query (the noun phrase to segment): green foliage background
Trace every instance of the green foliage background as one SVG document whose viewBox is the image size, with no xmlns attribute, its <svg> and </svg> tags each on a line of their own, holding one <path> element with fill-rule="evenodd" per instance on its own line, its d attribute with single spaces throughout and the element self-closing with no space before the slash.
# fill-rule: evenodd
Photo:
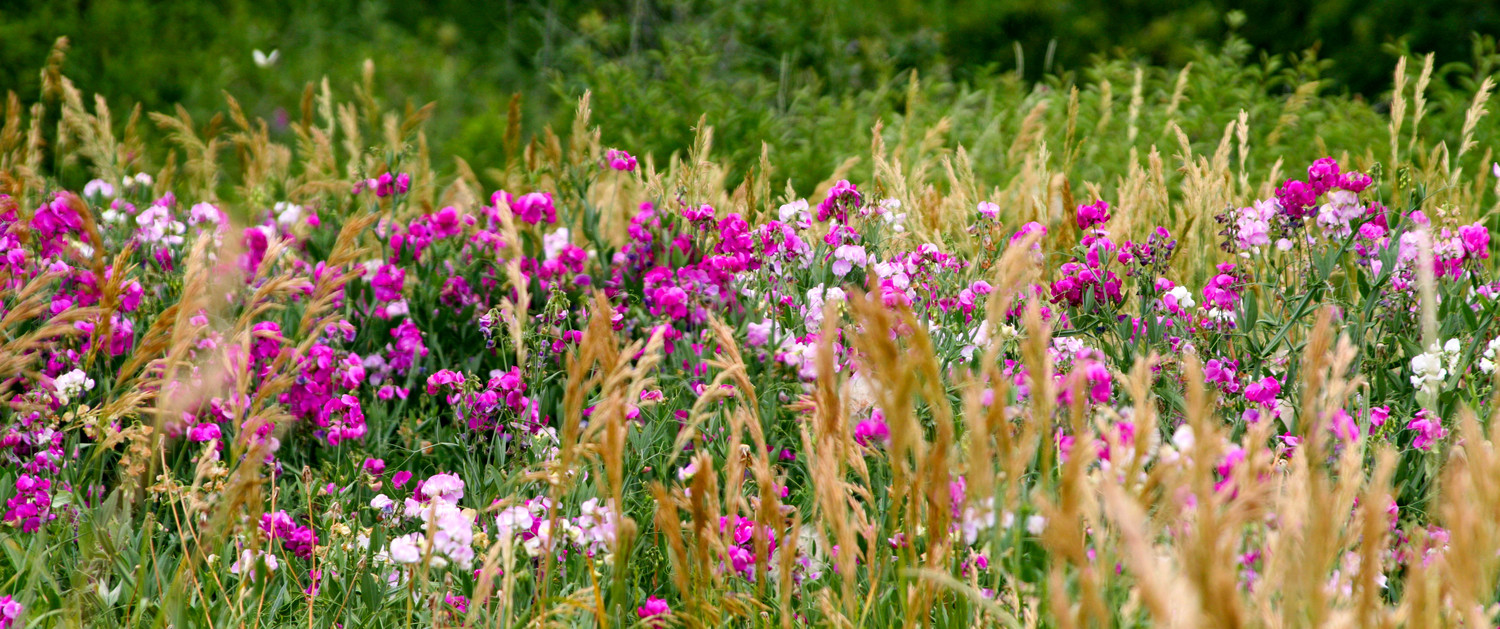
<svg viewBox="0 0 1500 629">
<path fill-rule="evenodd" d="M 501 163 L 506 105 L 514 92 L 523 95 L 525 132 L 567 127 L 578 96 L 591 89 L 605 143 L 662 159 L 689 146 L 700 114 L 715 126 L 721 158 L 739 166 L 755 161 L 763 141 L 800 189 L 827 176 L 846 155 L 863 152 L 874 121 L 932 124 L 946 115 L 954 123 L 950 139 L 971 149 L 984 176 L 986 138 L 999 144 L 1006 118 L 1023 116 L 1040 91 L 1082 85 L 1086 104 L 1102 79 L 1112 82 L 1117 106 L 1128 100 L 1134 66 L 1147 65 L 1147 99 L 1170 96 L 1178 67 L 1194 63 L 1184 128 L 1193 141 L 1211 145 L 1242 107 L 1267 129 L 1287 96 L 1306 80 L 1320 80 L 1318 96 L 1304 117 L 1330 145 L 1371 146 L 1379 129 L 1366 124 L 1387 98 L 1395 57 L 1415 51 L 1436 53 L 1434 132 L 1454 136 L 1473 85 L 1500 66 L 1493 38 L 1477 36 L 1500 27 L 1500 8 L 1487 0 L 1289 3 L 1260 0 L 1061 1 L 990 0 L 841 2 L 828 0 L 691 0 L 431 2 L 248 0 L 158 3 L 145 0 L 17 0 L 0 10 L 0 86 L 32 98 L 38 88 L 38 72 L 56 36 L 67 35 L 74 43 L 64 70 L 84 91 L 105 94 L 117 110 L 137 103 L 158 112 L 180 103 L 198 117 L 220 110 L 227 90 L 254 116 L 285 120 L 307 84 L 329 76 L 337 92 L 357 81 L 365 58 L 373 60 L 386 102 L 439 103 L 429 130 L 437 156 L 460 156 L 481 167 Z M 1292 134 L 1279 156 L 1309 162 L 1319 149 Z M 281 51 L 277 65 L 262 69 L 252 62 L 251 50 Z M 921 108 L 906 100 L 912 70 L 921 78 Z M 1163 138 L 1148 134 L 1139 143 L 1143 149 Z"/>
</svg>

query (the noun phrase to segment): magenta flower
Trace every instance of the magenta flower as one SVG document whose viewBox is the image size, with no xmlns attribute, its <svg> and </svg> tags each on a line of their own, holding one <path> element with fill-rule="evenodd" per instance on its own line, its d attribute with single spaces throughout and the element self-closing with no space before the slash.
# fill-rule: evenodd
<svg viewBox="0 0 1500 629">
<path fill-rule="evenodd" d="M 1418 432 L 1411 445 L 1419 450 L 1430 451 L 1434 443 L 1446 437 L 1447 433 L 1443 427 L 1441 421 L 1435 414 L 1428 410 L 1422 409 L 1417 412 L 1415 417 L 1408 424 L 1406 428 Z"/>
<path fill-rule="evenodd" d="M 1465 251 L 1471 256 L 1480 259 L 1486 259 L 1490 256 L 1488 250 L 1491 236 L 1487 228 L 1480 221 L 1470 225 L 1459 226 L 1458 231 Z"/>
<path fill-rule="evenodd" d="M 881 411 L 877 409 L 872 412 L 872 416 L 858 423 L 855 428 L 854 435 L 856 442 L 865 446 L 881 445 L 888 441 L 890 437 L 889 428 Z"/>
<path fill-rule="evenodd" d="M 1334 414 L 1330 425 L 1330 429 L 1338 440 L 1348 442 L 1352 442 L 1360 439 L 1360 431 L 1358 426 L 1353 417 L 1343 409 L 1339 409 Z"/>
<path fill-rule="evenodd" d="M 510 201 L 510 208 L 521 221 L 533 225 L 544 221 L 548 224 L 556 223 L 556 212 L 553 200 L 549 193 L 541 192 L 532 192 Z"/>
<path fill-rule="evenodd" d="M 21 614 L 24 610 L 23 606 L 10 595 L 0 596 L 0 629 L 10 629 L 15 626 Z"/>
<path fill-rule="evenodd" d="M 1245 398 L 1251 402 L 1269 408 L 1273 406 L 1276 398 L 1281 393 L 1281 385 L 1275 377 L 1267 376 L 1260 380 L 1252 383 L 1245 387 Z"/>
<path fill-rule="evenodd" d="M 637 612 L 638 617 L 642 619 L 650 619 L 656 621 L 651 623 L 651 627 L 659 627 L 664 625 L 660 622 L 660 618 L 671 613 L 671 609 L 664 600 L 651 596 L 646 601 L 642 606 L 638 607 Z"/>
<path fill-rule="evenodd" d="M 1107 202 L 1102 200 L 1098 200 L 1092 204 L 1078 206 L 1076 219 L 1079 228 L 1085 230 L 1101 225 L 1110 219 L 1109 206 Z"/>
<path fill-rule="evenodd" d="M 609 167 L 618 171 L 634 171 L 637 167 L 637 162 L 636 158 L 623 150 L 609 149 L 606 154 L 605 159 Z"/>
</svg>

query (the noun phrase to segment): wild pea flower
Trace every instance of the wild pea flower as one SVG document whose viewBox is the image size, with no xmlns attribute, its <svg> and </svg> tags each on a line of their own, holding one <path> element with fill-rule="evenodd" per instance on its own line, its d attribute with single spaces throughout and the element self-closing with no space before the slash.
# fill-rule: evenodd
<svg viewBox="0 0 1500 629">
<path fill-rule="evenodd" d="M 274 572 L 281 566 L 276 554 L 263 551 L 257 552 L 245 547 L 241 552 L 237 560 L 230 565 L 230 574 L 237 574 L 245 573 L 253 580 L 265 577 Z"/>
<path fill-rule="evenodd" d="M 115 189 L 113 185 L 101 179 L 94 179 L 85 184 L 83 191 L 84 196 L 94 198 L 110 198 L 115 196 Z"/>
<path fill-rule="evenodd" d="M 409 189 L 411 177 L 406 172 L 394 176 L 387 171 L 378 177 L 367 182 L 366 186 L 374 190 L 378 197 L 385 197 L 394 194 L 405 194 Z"/>
<path fill-rule="evenodd" d="M 1412 358 L 1410 363 L 1413 374 L 1410 378 L 1411 385 L 1428 394 L 1435 393 L 1446 379 L 1451 368 L 1455 368 L 1460 352 L 1460 346 L 1457 339 L 1450 339 L 1440 348 L 1435 341 L 1427 351 Z"/>
<path fill-rule="evenodd" d="M 885 223 L 890 226 L 893 232 L 901 233 L 905 231 L 905 224 L 907 217 L 907 213 L 899 211 L 902 206 L 899 199 L 889 198 L 881 201 L 877 207 L 880 209 L 879 215 Z"/>
<path fill-rule="evenodd" d="M 1309 214 L 1308 208 L 1314 205 L 1319 192 L 1312 186 L 1299 180 L 1288 179 L 1276 191 L 1277 200 L 1286 216 L 1295 221 L 1306 218 Z"/>
<path fill-rule="evenodd" d="M 215 423 L 200 423 L 194 425 L 187 433 L 188 439 L 193 442 L 205 442 L 219 439 L 223 436 L 219 425 Z"/>
<path fill-rule="evenodd" d="M 260 529 L 272 540 L 281 539 L 284 550 L 302 559 L 310 559 L 318 541 L 318 537 L 311 527 L 297 524 L 284 510 L 273 513 L 262 514 Z"/>
<path fill-rule="evenodd" d="M 395 341 L 394 345 L 387 345 L 387 351 L 390 355 L 389 365 L 392 370 L 399 374 L 404 374 L 412 367 L 416 360 L 427 356 L 429 351 L 423 342 L 423 334 L 411 319 L 406 319 L 390 332 Z"/>
<path fill-rule="evenodd" d="M 10 629 L 16 625 L 24 608 L 19 602 L 15 600 L 9 595 L 0 596 L 0 629 Z"/>
<path fill-rule="evenodd" d="M 1329 238 L 1341 239 L 1349 236 L 1353 233 L 1350 223 L 1366 214 L 1366 208 L 1360 204 L 1355 193 L 1344 190 L 1336 190 L 1328 195 L 1329 201 L 1318 209 L 1317 222 L 1322 229 L 1325 236 Z"/>
<path fill-rule="evenodd" d="M 1487 374 L 1493 374 L 1496 369 L 1496 362 L 1497 353 L 1500 353 L 1500 337 L 1497 337 L 1489 342 L 1486 347 L 1479 362 L 1479 366 L 1482 371 Z"/>
<path fill-rule="evenodd" d="M 662 599 L 652 596 L 647 598 L 644 604 L 637 609 L 637 616 L 654 628 L 658 628 L 664 626 L 663 617 L 667 616 L 671 614 L 671 610 L 667 603 Z"/>
<path fill-rule="evenodd" d="M 757 347 L 766 345 L 776 327 L 775 322 L 770 319 L 764 319 L 759 323 L 747 323 L 747 330 L 746 345 L 753 347 Z"/>
<path fill-rule="evenodd" d="M 1476 259 L 1487 259 L 1489 255 L 1489 247 L 1491 236 L 1487 228 L 1480 221 L 1470 225 L 1459 226 L 1458 232 L 1463 244 L 1465 252 Z"/>
<path fill-rule="evenodd" d="M 605 160 L 609 168 L 619 171 L 634 171 L 637 167 L 637 159 L 626 151 L 614 149 L 609 149 L 606 153 Z"/>
<path fill-rule="evenodd" d="M 1349 442 L 1357 441 L 1360 437 L 1360 431 L 1358 426 L 1353 417 L 1346 410 L 1339 409 L 1334 412 L 1329 428 L 1338 440 Z"/>
<path fill-rule="evenodd" d="M 465 483 L 456 475 L 449 473 L 440 473 L 432 476 L 423 482 L 420 493 L 433 501 L 445 502 L 451 504 L 456 504 L 458 500 L 463 499 Z"/>
<path fill-rule="evenodd" d="M 16 493 L 7 500 L 3 521 L 7 524 L 20 527 L 23 532 L 32 533 L 40 529 L 41 525 L 56 518 L 51 509 L 52 504 L 51 481 L 41 477 L 22 473 L 18 476 L 14 484 Z"/>
<path fill-rule="evenodd" d="M 303 216 L 303 206 L 282 201 L 276 203 L 273 207 L 273 211 L 276 215 L 276 222 L 284 229 L 289 229 L 295 226 Z"/>
<path fill-rule="evenodd" d="M 202 224 L 211 224 L 218 228 L 223 227 L 227 222 L 227 215 L 215 205 L 206 202 L 193 205 L 189 210 L 188 225 L 195 226 Z"/>
<path fill-rule="evenodd" d="M 832 271 L 836 277 L 842 278 L 848 274 L 854 267 L 865 268 L 867 263 L 867 255 L 864 247 L 856 245 L 840 245 L 833 253 L 833 260 Z"/>
<path fill-rule="evenodd" d="M 314 433 L 324 438 L 330 446 L 335 446 L 346 440 L 362 440 L 367 430 L 364 413 L 357 397 L 346 394 L 329 400 L 325 403 L 317 417 L 317 424 L 324 429 Z"/>
<path fill-rule="evenodd" d="M 870 417 L 859 422 L 855 427 L 854 438 L 861 445 L 871 447 L 882 446 L 889 441 L 890 432 L 882 411 L 878 408 L 873 410 Z"/>
<path fill-rule="evenodd" d="M 1088 230 L 1103 224 L 1110 219 L 1109 204 L 1102 200 L 1097 200 L 1094 204 L 1078 205 L 1076 216 L 1077 223 L 1080 230 Z"/>
<path fill-rule="evenodd" d="M 805 199 L 800 199 L 780 206 L 778 210 L 778 216 L 781 223 L 795 223 L 810 220 L 809 205 Z"/>
<path fill-rule="evenodd" d="M 392 561 L 402 564 L 414 564 L 421 560 L 422 552 L 422 547 L 425 543 L 424 535 L 418 533 L 412 533 L 392 539 L 388 547 L 388 554 Z"/>
<path fill-rule="evenodd" d="M 404 287 L 405 271 L 401 268 L 392 264 L 385 264 L 378 269 L 371 281 L 371 285 L 374 290 L 375 298 L 380 301 L 393 301 L 401 298 Z"/>
<path fill-rule="evenodd" d="M 829 191 L 827 195 L 817 208 L 817 221 L 824 222 L 832 219 L 841 224 L 848 224 L 848 211 L 861 207 L 864 198 L 855 185 L 846 180 L 840 180 Z"/>
<path fill-rule="evenodd" d="M 820 329 L 822 324 L 824 307 L 827 302 L 843 302 L 847 299 L 844 291 L 838 287 L 826 288 L 822 283 L 806 291 L 807 300 L 804 323 L 809 331 L 816 331 Z"/>
<path fill-rule="evenodd" d="M 96 382 L 79 369 L 75 369 L 59 376 L 52 381 L 59 404 L 65 405 L 86 391 L 92 391 Z"/>
<path fill-rule="evenodd" d="M 1412 442 L 1413 447 L 1425 451 L 1430 451 L 1434 443 L 1446 437 L 1447 433 L 1443 427 L 1440 418 L 1426 408 L 1418 411 L 1413 419 L 1408 423 L 1407 428 L 1417 433 Z"/>
<path fill-rule="evenodd" d="M 1276 397 L 1281 393 L 1281 384 L 1275 377 L 1267 376 L 1246 386 L 1244 395 L 1247 400 L 1268 409 L 1274 406 Z"/>
<path fill-rule="evenodd" d="M 1162 298 L 1163 307 L 1167 311 L 1178 316 L 1189 316 L 1189 311 L 1197 305 L 1196 301 L 1193 299 L 1191 291 L 1184 286 L 1178 286 L 1171 288 Z"/>
<path fill-rule="evenodd" d="M 465 511 L 454 508 L 440 509 L 436 518 L 428 524 L 436 529 L 432 536 L 432 547 L 435 552 L 432 563 L 436 567 L 443 567 L 449 562 L 463 568 L 469 568 L 475 556 L 473 548 L 473 533 L 474 515 L 472 511 Z"/>
<path fill-rule="evenodd" d="M 534 225 L 544 221 L 548 224 L 553 224 L 557 221 L 555 205 L 549 192 L 532 192 L 516 198 L 510 202 L 510 207 L 518 219 L 530 225 Z"/>
</svg>

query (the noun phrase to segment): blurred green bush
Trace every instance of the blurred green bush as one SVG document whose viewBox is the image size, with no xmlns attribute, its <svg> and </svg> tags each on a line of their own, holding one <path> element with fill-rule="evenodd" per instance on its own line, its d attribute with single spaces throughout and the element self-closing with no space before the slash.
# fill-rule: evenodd
<svg viewBox="0 0 1500 629">
<path fill-rule="evenodd" d="M 227 90 L 253 115 L 285 121 L 308 83 L 329 77 L 336 92 L 357 83 L 365 58 L 374 61 L 382 100 L 439 103 L 429 129 L 436 155 L 462 156 L 478 166 L 499 164 L 510 94 L 523 94 L 525 132 L 568 125 L 577 96 L 591 89 L 606 143 L 662 159 L 689 146 L 698 116 L 706 114 L 729 164 L 751 164 L 765 141 L 789 176 L 803 187 L 833 171 L 839 157 L 867 147 L 875 120 L 924 128 L 947 116 L 954 123 L 950 138 L 980 155 L 1005 148 L 1017 122 L 1045 92 L 1082 85 L 1084 103 L 1099 100 L 1099 81 L 1111 82 L 1117 107 L 1128 101 L 1135 66 L 1145 66 L 1144 97 L 1164 101 L 1175 91 L 1176 69 L 1194 62 L 1179 123 L 1191 139 L 1211 146 L 1242 107 L 1260 120 L 1274 120 L 1296 87 L 1317 79 L 1316 98 L 1299 117 L 1328 145 L 1369 146 L 1384 132 L 1359 113 L 1383 106 L 1397 55 L 1434 51 L 1440 66 L 1433 85 L 1434 133 L 1454 134 L 1475 84 L 1500 66 L 1494 39 L 1466 35 L 1500 27 L 1500 9 L 1486 0 L 1355 2 L 1340 0 L 1297 6 L 1260 0 L 1073 0 L 1043 3 L 1009 0 L 835 2 L 830 0 L 691 0 L 432 2 L 245 0 L 158 3 L 145 0 L 14 0 L 0 9 L 0 87 L 35 95 L 40 68 L 55 38 L 65 34 L 74 43 L 64 70 L 83 90 L 107 95 L 117 107 L 137 103 L 156 111 L 180 103 L 195 114 L 218 110 Z M 1309 161 L 1321 149 L 1291 133 L 1282 152 L 1293 162 Z M 1132 145 L 1145 148 L 1164 139 L 1161 121 L 1141 121 L 1150 132 Z M 260 67 L 251 51 L 279 51 L 275 65 Z M 913 69 L 920 80 L 919 103 L 907 102 Z M 1124 151 L 1128 144 L 1095 143 L 1088 151 Z M 1056 123 L 1066 112 L 1055 106 L 1046 115 Z"/>
</svg>

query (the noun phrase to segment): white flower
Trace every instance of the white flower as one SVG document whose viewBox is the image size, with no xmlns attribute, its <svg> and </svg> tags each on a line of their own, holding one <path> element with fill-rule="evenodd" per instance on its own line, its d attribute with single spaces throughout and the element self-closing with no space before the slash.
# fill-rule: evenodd
<svg viewBox="0 0 1500 629">
<path fill-rule="evenodd" d="M 263 560 L 267 573 L 276 571 L 279 567 L 279 562 L 275 554 L 267 553 L 263 551 L 257 552 L 247 549 L 242 550 L 238 559 L 230 567 L 230 574 L 239 574 L 243 571 L 247 572 L 255 568 L 257 560 Z"/>
<path fill-rule="evenodd" d="M 79 369 L 75 369 L 67 373 L 61 375 L 54 379 L 54 387 L 60 403 L 65 404 L 82 393 L 93 389 L 96 382 Z"/>
<path fill-rule="evenodd" d="M 392 539 L 389 546 L 389 554 L 392 560 L 398 563 L 409 564 L 420 561 L 422 553 L 421 546 L 425 541 L 419 533 L 413 533 Z"/>
<path fill-rule="evenodd" d="M 854 267 L 864 268 L 867 263 L 867 255 L 863 246 L 853 245 L 841 245 L 835 249 L 833 254 L 834 262 L 832 266 L 832 271 L 837 277 L 841 278 L 848 274 Z"/>
<path fill-rule="evenodd" d="M 154 185 L 154 180 L 152 176 L 143 172 L 141 173 L 137 173 L 134 177 L 135 184 L 144 187 L 148 187 Z"/>
<path fill-rule="evenodd" d="M 1489 342 L 1482 355 L 1479 366 L 1482 371 L 1487 374 L 1492 374 L 1495 370 L 1495 362 L 1497 353 L 1500 353 L 1500 336 Z"/>
<path fill-rule="evenodd" d="M 174 220 L 168 208 L 158 205 L 153 205 L 136 216 L 135 220 L 140 228 L 137 232 L 137 239 L 146 243 L 162 243 L 170 245 L 181 245 L 184 241 L 182 235 L 185 231 L 185 225 L 178 221 Z"/>
<path fill-rule="evenodd" d="M 524 506 L 517 505 L 506 508 L 497 514 L 495 520 L 498 532 L 502 535 L 510 535 L 522 532 L 529 532 L 536 520 L 528 509 Z"/>
<path fill-rule="evenodd" d="M 265 53 L 258 49 L 252 50 L 252 58 L 255 64 L 259 67 L 265 68 L 274 65 L 279 59 L 279 49 L 273 49 L 269 54 Z"/>
<path fill-rule="evenodd" d="M 1191 427 L 1187 424 L 1181 424 L 1174 432 L 1171 438 L 1172 445 L 1179 451 L 1185 451 L 1192 448 L 1195 444 L 1195 436 Z"/>
<path fill-rule="evenodd" d="M 303 209 L 301 205 L 292 204 L 284 202 L 277 202 L 274 206 L 274 210 L 277 214 L 277 222 L 284 228 L 289 228 L 296 224 L 301 217 Z"/>
<path fill-rule="evenodd" d="M 1029 534 L 1034 535 L 1039 535 L 1044 531 L 1046 523 L 1046 517 L 1039 515 L 1031 515 L 1026 520 L 1026 529 Z"/>
<path fill-rule="evenodd" d="M 1411 368 L 1414 374 L 1409 378 L 1413 386 L 1418 388 L 1425 393 L 1435 393 L 1448 375 L 1448 370 L 1444 367 L 1445 362 L 1455 361 L 1456 357 L 1447 361 L 1448 347 L 1440 348 L 1435 342 L 1427 351 L 1411 358 Z M 1456 352 L 1458 348 L 1456 340 L 1449 340 L 1448 346 Z"/>
<path fill-rule="evenodd" d="M 114 186 L 107 182 L 101 179 L 95 179 L 88 182 L 84 188 L 84 195 L 87 197 L 92 197 L 109 198 L 114 196 L 115 192 Z"/>
<path fill-rule="evenodd" d="M 561 253 L 565 247 L 571 244 L 571 233 L 569 229 L 565 227 L 561 227 L 548 234 L 543 237 L 545 260 L 551 260 L 556 259 Z"/>
<path fill-rule="evenodd" d="M 779 207 L 778 215 L 781 222 L 786 223 L 804 219 L 808 216 L 809 203 L 804 199 L 800 199 Z"/>
<path fill-rule="evenodd" d="M 1166 294 L 1173 297 L 1178 305 L 1184 309 L 1190 309 L 1196 306 L 1196 303 L 1192 296 L 1191 291 L 1184 286 L 1178 285 Z"/>
<path fill-rule="evenodd" d="M 1448 340 L 1444 345 L 1443 350 L 1446 359 L 1447 369 L 1450 371 L 1456 371 L 1458 362 L 1461 357 L 1461 346 L 1457 338 Z"/>
<path fill-rule="evenodd" d="M 371 500 L 370 505 L 371 508 L 382 511 L 389 511 L 394 507 L 395 503 L 393 500 L 384 494 L 379 494 Z"/>
<path fill-rule="evenodd" d="M 455 474 L 435 474 L 423 483 L 422 491 L 424 495 L 437 501 L 454 504 L 464 496 L 464 482 Z"/>
</svg>

